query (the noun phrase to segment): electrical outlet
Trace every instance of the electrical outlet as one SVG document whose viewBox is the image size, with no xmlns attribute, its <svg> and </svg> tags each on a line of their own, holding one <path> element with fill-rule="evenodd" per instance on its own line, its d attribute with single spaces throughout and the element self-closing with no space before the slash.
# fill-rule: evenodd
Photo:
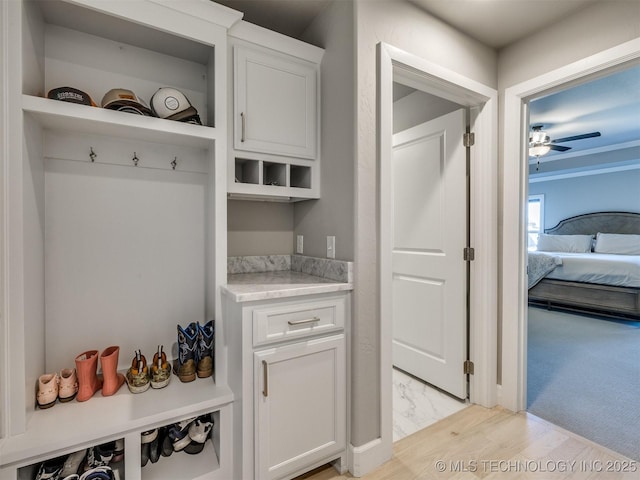
<svg viewBox="0 0 640 480">
<path fill-rule="evenodd" d="M 302 254 L 303 252 L 303 235 L 297 235 L 296 253 L 298 254 Z"/>
<path fill-rule="evenodd" d="M 327 236 L 327 258 L 335 258 L 335 236 Z"/>
</svg>

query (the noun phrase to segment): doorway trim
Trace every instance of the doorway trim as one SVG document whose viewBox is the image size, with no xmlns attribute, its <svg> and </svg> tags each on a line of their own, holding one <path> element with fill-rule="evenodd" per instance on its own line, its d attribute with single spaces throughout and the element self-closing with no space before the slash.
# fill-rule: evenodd
<svg viewBox="0 0 640 480">
<path fill-rule="evenodd" d="M 391 190 L 389 171 L 392 157 L 393 111 L 393 81 L 395 80 L 470 108 L 471 131 L 475 133 L 475 146 L 471 148 L 470 213 L 470 232 L 471 246 L 475 248 L 475 260 L 471 262 L 469 298 L 470 324 L 468 335 L 470 347 L 470 359 L 475 363 L 475 374 L 469 376 L 470 401 L 490 408 L 496 404 L 497 352 L 497 261 L 498 218 L 497 201 L 498 174 L 497 151 L 497 91 L 464 76 L 380 41 L 377 46 L 378 160 L 378 208 L 380 315 L 380 369 L 381 403 L 380 458 L 392 453 L 392 370 L 391 267 L 390 198 Z"/>
<path fill-rule="evenodd" d="M 502 208 L 503 213 L 502 256 L 502 297 L 501 301 L 502 319 L 502 376 L 499 404 L 515 412 L 526 409 L 527 311 L 526 269 L 525 214 L 527 187 L 527 160 L 528 104 L 529 100 L 542 94 L 554 92 L 582 82 L 591 77 L 595 78 L 623 68 L 640 60 L 640 37 L 505 89 L 504 97 L 503 181 L 502 188 L 503 195 Z"/>
</svg>

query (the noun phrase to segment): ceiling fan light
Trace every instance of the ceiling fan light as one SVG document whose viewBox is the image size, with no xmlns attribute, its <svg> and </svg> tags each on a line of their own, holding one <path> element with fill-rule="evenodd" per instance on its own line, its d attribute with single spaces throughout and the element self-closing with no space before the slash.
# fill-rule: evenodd
<svg viewBox="0 0 640 480">
<path fill-rule="evenodd" d="M 533 144 L 529 149 L 529 155 L 532 156 L 539 157 L 547 154 L 550 150 L 551 149 L 549 145 L 547 145 L 539 143 L 540 144 Z"/>
<path fill-rule="evenodd" d="M 544 131 L 540 130 L 535 130 L 531 132 L 529 140 L 530 144 L 547 143 L 548 143 L 550 139 L 548 135 Z"/>
</svg>

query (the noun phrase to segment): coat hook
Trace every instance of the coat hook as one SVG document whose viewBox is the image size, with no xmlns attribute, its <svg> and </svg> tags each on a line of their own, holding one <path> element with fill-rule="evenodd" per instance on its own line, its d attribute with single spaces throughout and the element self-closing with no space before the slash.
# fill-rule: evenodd
<svg viewBox="0 0 640 480">
<path fill-rule="evenodd" d="M 172 167 L 173 170 L 175 170 L 177 166 L 177 157 L 174 157 L 173 161 L 170 163 Z"/>
<path fill-rule="evenodd" d="M 134 156 L 133 156 L 132 160 L 134 164 L 134 166 L 137 166 L 139 161 L 139 157 L 138 159 L 136 152 L 134 152 Z"/>
<path fill-rule="evenodd" d="M 93 161 L 94 163 L 96 156 L 97 158 L 97 154 L 94 152 L 93 147 L 90 147 L 90 153 L 89 155 L 92 163 Z"/>
</svg>

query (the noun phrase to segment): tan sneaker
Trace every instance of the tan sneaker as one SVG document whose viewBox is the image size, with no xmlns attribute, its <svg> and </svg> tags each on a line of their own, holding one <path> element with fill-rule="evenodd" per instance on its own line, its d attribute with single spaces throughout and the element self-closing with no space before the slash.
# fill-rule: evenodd
<svg viewBox="0 0 640 480">
<path fill-rule="evenodd" d="M 151 387 L 155 389 L 163 388 L 169 384 L 171 377 L 171 368 L 167 360 L 166 355 L 163 350 L 163 346 L 159 345 L 156 353 L 154 354 L 153 363 L 151 367 Z"/>
<path fill-rule="evenodd" d="M 147 390 L 150 385 L 150 381 L 146 358 L 142 355 L 140 350 L 136 351 L 133 359 L 131 368 L 127 371 L 126 380 L 129 388 L 132 393 L 141 393 Z"/>
</svg>

